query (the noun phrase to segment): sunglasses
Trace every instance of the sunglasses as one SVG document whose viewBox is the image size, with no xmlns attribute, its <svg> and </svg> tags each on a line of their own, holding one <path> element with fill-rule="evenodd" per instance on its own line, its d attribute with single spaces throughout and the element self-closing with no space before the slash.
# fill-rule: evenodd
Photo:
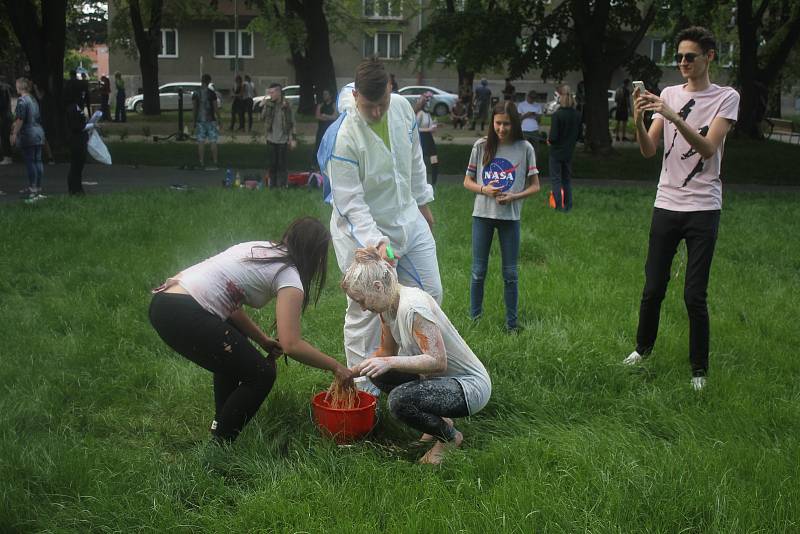
<svg viewBox="0 0 800 534">
<path fill-rule="evenodd" d="M 693 63 L 696 58 L 704 54 L 690 53 L 683 54 L 681 53 L 676 53 L 674 57 L 676 63 L 682 64 L 684 57 L 687 63 Z"/>
</svg>

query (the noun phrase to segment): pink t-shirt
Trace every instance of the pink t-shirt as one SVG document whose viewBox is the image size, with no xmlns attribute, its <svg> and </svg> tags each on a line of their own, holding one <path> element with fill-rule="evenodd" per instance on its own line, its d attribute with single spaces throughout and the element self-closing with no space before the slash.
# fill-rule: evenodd
<svg viewBox="0 0 800 534">
<path fill-rule="evenodd" d="M 664 154 L 655 207 L 681 212 L 719 210 L 722 204 L 722 184 L 720 178 L 720 170 L 724 147 L 724 139 L 711 159 L 705 159 L 691 147 L 674 125 L 660 114 L 654 114 L 654 118 L 661 118 L 664 122 Z M 685 85 L 665 87 L 660 96 L 666 104 L 683 118 L 686 123 L 705 136 L 715 118 L 720 117 L 734 121 L 738 119 L 739 95 L 733 88 L 711 84 L 706 90 L 695 92 L 686 91 Z"/>
<path fill-rule="evenodd" d="M 170 279 L 156 291 L 162 290 L 172 284 L 177 283 L 185 289 L 203 308 L 224 320 L 244 304 L 254 308 L 260 308 L 275 297 L 280 289 L 287 287 L 293 287 L 303 291 L 303 287 L 297 268 L 291 264 L 285 268 L 283 262 L 263 263 L 252 259 L 266 259 L 284 255 L 284 252 L 276 248 L 274 243 L 266 241 L 255 241 L 238 244 L 181 272 Z"/>
</svg>

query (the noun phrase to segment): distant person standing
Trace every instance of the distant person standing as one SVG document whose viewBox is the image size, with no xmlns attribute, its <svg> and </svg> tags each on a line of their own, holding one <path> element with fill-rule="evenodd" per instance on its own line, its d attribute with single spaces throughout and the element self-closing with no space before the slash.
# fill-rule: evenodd
<svg viewBox="0 0 800 534">
<path fill-rule="evenodd" d="M 110 80 L 107 76 L 103 75 L 100 79 L 100 87 L 101 105 L 101 109 L 103 120 L 111 120 L 109 100 L 110 102 L 111 87 Z"/>
<path fill-rule="evenodd" d="M 219 108 L 219 100 L 216 93 L 211 86 L 211 77 L 208 73 L 201 76 L 201 86 L 192 96 L 195 131 L 198 147 L 199 165 L 204 168 L 204 146 L 207 141 L 211 146 L 211 153 L 214 165 L 205 170 L 218 170 L 218 151 L 217 146 L 219 131 L 217 124 L 217 112 Z"/>
<path fill-rule="evenodd" d="M 391 92 L 393 93 L 397 93 L 399 89 L 399 86 L 394 74 L 390 74 Z"/>
<path fill-rule="evenodd" d="M 511 84 L 511 79 L 506 77 L 505 81 L 505 85 L 502 92 L 504 101 L 515 101 L 515 95 L 516 91 L 514 85 Z"/>
<path fill-rule="evenodd" d="M 698 391 L 705 387 L 708 368 L 710 331 L 707 303 L 707 290 L 714 250 L 718 234 L 722 200 L 722 185 L 720 174 L 725 138 L 738 117 L 740 96 L 733 88 L 719 86 L 710 82 L 709 68 L 718 51 L 713 33 L 703 27 L 690 27 L 678 33 L 675 60 L 686 83 L 665 88 L 659 96 L 636 88 L 634 114 L 637 138 L 642 156 L 648 158 L 656 155 L 659 142 L 664 142 L 663 162 L 652 217 L 635 349 L 622 363 L 629 365 L 638 364 L 651 354 L 657 337 L 661 307 L 672 271 L 672 262 L 681 241 L 685 241 L 687 254 L 684 290 L 684 299 L 689 319 L 689 357 L 692 373 L 691 386 Z M 644 124 L 644 112 L 655 112 L 651 126 L 646 130 Z"/>
<path fill-rule="evenodd" d="M 322 100 L 316 105 L 315 115 L 318 122 L 318 126 L 316 134 L 315 147 L 312 156 L 314 166 L 317 166 L 317 154 L 323 135 L 331 124 L 338 118 L 339 114 L 336 108 L 336 105 L 332 97 L 331 93 L 328 89 L 324 89 L 321 96 Z"/>
<path fill-rule="evenodd" d="M 582 143 L 584 140 L 585 108 L 585 84 L 583 80 L 580 80 L 577 85 L 575 98 L 576 104 L 576 109 L 580 115 L 581 119 L 578 141 Z"/>
<path fill-rule="evenodd" d="M 80 104 L 78 93 L 72 92 L 66 92 L 65 120 L 70 156 L 70 166 L 67 178 L 68 191 L 69 195 L 83 195 L 84 191 L 82 187 L 82 174 L 86 159 L 86 153 L 89 134 L 85 131 L 86 119 Z"/>
<path fill-rule="evenodd" d="M 82 94 L 82 100 L 81 105 L 87 110 L 87 115 L 91 116 L 92 113 L 91 108 L 91 100 L 89 82 L 87 74 L 83 71 L 79 80 Z"/>
<path fill-rule="evenodd" d="M 629 119 L 631 97 L 630 84 L 630 80 L 626 78 L 621 86 L 616 90 L 614 95 L 616 107 L 615 116 L 616 121 L 615 128 L 615 133 L 616 141 L 626 141 L 630 140 L 626 136 L 628 117 Z"/>
<path fill-rule="evenodd" d="M 235 82 L 232 92 L 231 119 L 231 124 L 229 129 L 233 132 L 237 116 L 239 121 L 239 129 L 240 131 L 244 129 L 244 110 L 243 106 L 244 102 L 244 93 L 243 80 L 241 75 L 237 75 L 235 78 Z"/>
<path fill-rule="evenodd" d="M 11 126 L 13 121 L 11 107 L 12 87 L 8 84 L 5 76 L 0 75 L 0 150 L 2 150 L 2 160 L 0 160 L 0 165 L 8 165 L 12 163 L 12 149 L 10 141 Z"/>
<path fill-rule="evenodd" d="M 537 149 L 540 138 L 540 126 L 538 121 L 542 114 L 542 108 L 541 104 L 535 102 L 536 92 L 531 90 L 527 93 L 525 101 L 516 104 L 521 121 L 522 132 L 525 139 L 529 142 Z"/>
<path fill-rule="evenodd" d="M 427 91 L 418 99 L 414 107 L 423 155 L 423 157 L 430 166 L 431 174 L 431 178 L 430 185 L 435 186 L 438 180 L 438 157 L 436 145 L 433 134 L 436 130 L 438 125 L 433 119 L 430 112 L 431 100 L 433 96 L 433 92 Z"/>
<path fill-rule="evenodd" d="M 474 90 L 474 101 L 473 108 L 474 112 L 470 129 L 475 130 L 477 122 L 480 122 L 480 129 L 482 132 L 489 117 L 489 110 L 491 99 L 491 91 L 488 86 L 488 80 L 482 79 L 479 86 Z"/>
<path fill-rule="evenodd" d="M 572 155 L 580 132 L 580 115 L 575 106 L 575 99 L 568 84 L 559 87 L 559 108 L 553 115 L 548 140 L 550 147 L 549 160 L 550 177 L 556 210 L 567 212 L 572 209 L 571 166 Z"/>
<path fill-rule="evenodd" d="M 115 77 L 116 101 L 114 122 L 126 122 L 126 113 L 125 102 L 126 98 L 125 85 L 121 74 L 118 70 L 114 75 Z"/>
<path fill-rule="evenodd" d="M 253 112 L 255 92 L 255 87 L 249 75 L 245 75 L 243 87 L 244 91 L 244 110 L 247 114 L 248 118 L 247 125 L 247 131 L 252 132 Z"/>
<path fill-rule="evenodd" d="M 26 202 L 36 202 L 46 197 L 42 193 L 43 168 L 42 155 L 42 148 L 45 142 L 45 134 L 41 124 L 41 118 L 38 103 L 32 95 L 32 84 L 30 80 L 24 77 L 16 80 L 16 90 L 19 97 L 17 101 L 15 113 L 15 120 L 11 137 L 11 144 L 16 146 L 22 151 L 28 176 L 29 186 L 22 192 L 27 194 Z"/>
<path fill-rule="evenodd" d="M 467 110 L 464 104 L 461 99 L 458 99 L 451 110 L 450 116 L 451 118 L 451 123 L 454 129 L 463 129 L 466 124 L 468 116 L 467 115 Z"/>
<path fill-rule="evenodd" d="M 283 97 L 281 84 L 273 83 L 268 88 L 268 98 L 263 104 L 262 117 L 265 123 L 265 130 L 267 142 L 269 163 L 269 187 L 288 187 L 288 170 L 287 165 L 288 149 L 296 146 L 294 135 L 294 121 L 292 109 L 290 103 Z"/>
</svg>

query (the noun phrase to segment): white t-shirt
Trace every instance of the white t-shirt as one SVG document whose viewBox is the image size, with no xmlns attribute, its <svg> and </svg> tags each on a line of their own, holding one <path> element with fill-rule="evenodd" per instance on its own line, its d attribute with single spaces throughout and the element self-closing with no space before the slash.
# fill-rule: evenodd
<svg viewBox="0 0 800 534">
<path fill-rule="evenodd" d="M 721 209 L 722 199 L 722 187 L 720 172 L 724 146 L 724 139 L 711 159 L 705 159 L 692 148 L 672 123 L 666 120 L 659 114 L 654 114 L 654 118 L 661 118 L 664 122 L 664 154 L 655 207 L 681 212 L 717 210 Z M 669 107 L 681 115 L 685 122 L 705 136 L 715 118 L 720 117 L 736 121 L 738 117 L 739 95 L 733 88 L 711 84 L 706 90 L 695 92 L 686 91 L 685 85 L 666 87 L 660 96 Z"/>
<path fill-rule="evenodd" d="M 447 369 L 439 375 L 425 375 L 429 377 L 451 377 L 457 380 L 462 387 L 470 415 L 477 413 L 487 404 L 491 394 L 491 381 L 485 368 L 466 343 L 433 298 L 428 294 L 418 288 L 400 286 L 400 300 L 396 316 L 392 317 L 387 312 L 381 315 L 389 327 L 393 337 L 399 346 L 399 356 L 419 355 L 423 353 L 418 344 L 413 331 L 414 318 L 416 314 L 436 325 L 440 331 L 444 342 L 447 359 Z"/>
<path fill-rule="evenodd" d="M 501 188 L 503 192 L 516 193 L 523 191 L 526 186 L 527 177 L 538 173 L 535 152 L 531 144 L 524 140 L 518 140 L 511 144 L 499 144 L 495 156 L 487 166 L 482 165 L 487 141 L 485 137 L 478 140 L 473 146 L 466 174 L 475 179 L 478 186 L 491 185 Z M 507 220 L 520 220 L 523 200 L 515 200 L 504 205 L 498 204 L 496 199 L 479 193 L 474 200 L 473 216 L 485 218 Z"/>
<path fill-rule="evenodd" d="M 283 251 L 276 248 L 274 243 L 267 241 L 255 241 L 237 244 L 218 254 L 182 271 L 167 281 L 167 285 L 172 281 L 176 282 L 188 292 L 203 308 L 224 320 L 244 304 L 254 308 L 260 308 L 275 297 L 280 289 L 287 287 L 303 288 L 299 273 L 294 265 L 285 266 L 281 262 L 269 263 L 248 260 L 252 258 L 268 259 L 284 255 Z"/>
<path fill-rule="evenodd" d="M 542 106 L 538 103 L 529 103 L 525 100 L 517 104 L 517 109 L 520 115 L 529 112 L 533 112 L 538 115 L 542 115 Z M 536 118 L 527 118 L 521 121 L 521 128 L 523 132 L 534 132 L 539 130 L 539 124 Z"/>
</svg>

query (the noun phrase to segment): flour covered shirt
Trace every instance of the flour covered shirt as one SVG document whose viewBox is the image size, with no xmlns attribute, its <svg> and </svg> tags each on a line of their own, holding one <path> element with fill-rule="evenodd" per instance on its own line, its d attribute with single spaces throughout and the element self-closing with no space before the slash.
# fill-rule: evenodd
<svg viewBox="0 0 800 534">
<path fill-rule="evenodd" d="M 200 263 L 186 269 L 167 281 L 167 285 L 176 282 L 188 292 L 203 308 L 224 320 L 244 304 L 254 308 L 260 308 L 275 297 L 280 289 L 287 287 L 294 287 L 303 291 L 303 287 L 298 271 L 294 265 L 285 266 L 282 262 L 268 263 L 251 260 L 279 257 L 285 252 L 275 247 L 274 243 L 266 241 L 252 241 L 238 244 Z"/>
<path fill-rule="evenodd" d="M 724 138 L 712 157 L 706 160 L 687 142 L 674 125 L 660 114 L 655 114 L 654 118 L 661 118 L 664 122 L 664 151 L 661 173 L 654 207 L 681 212 L 719 210 L 722 204 L 722 183 L 720 177 L 721 163 L 724 150 Z M 687 91 L 685 85 L 666 87 L 660 96 L 668 106 L 679 114 L 688 125 L 705 137 L 714 119 L 720 117 L 734 121 L 738 119 L 739 95 L 734 89 L 711 84 L 706 90 L 694 92 Z"/>
<path fill-rule="evenodd" d="M 483 166 L 483 160 L 487 139 L 482 137 L 473 146 L 466 174 L 475 179 L 478 185 L 500 187 L 503 192 L 518 193 L 525 189 L 528 175 L 538 174 L 534 149 L 528 141 L 518 140 L 511 144 L 500 144 L 494 157 L 487 165 Z M 516 200 L 501 206 L 493 197 L 477 194 L 474 203 L 473 216 L 485 218 L 508 220 L 517 220 L 521 218 L 522 200 Z"/>
<path fill-rule="evenodd" d="M 435 375 L 425 375 L 429 377 L 451 377 L 458 381 L 463 389 L 470 416 L 475 414 L 487 404 L 491 395 L 491 381 L 485 367 L 469 347 L 432 297 L 421 289 L 401 286 L 400 291 L 400 301 L 396 316 L 392 317 L 387 313 L 382 314 L 382 318 L 390 328 L 393 337 L 399 346 L 399 356 L 411 356 L 425 353 L 419 346 L 413 330 L 414 317 L 418 315 L 437 326 L 443 338 L 447 359 L 447 368 L 443 373 Z"/>
</svg>

